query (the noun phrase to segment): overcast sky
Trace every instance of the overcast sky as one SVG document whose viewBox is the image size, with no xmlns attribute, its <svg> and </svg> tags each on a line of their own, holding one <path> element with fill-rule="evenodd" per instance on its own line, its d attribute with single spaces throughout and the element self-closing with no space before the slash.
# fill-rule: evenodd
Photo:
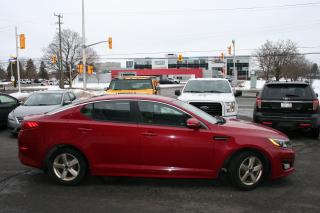
<svg viewBox="0 0 320 213">
<path fill-rule="evenodd" d="M 300 52 L 320 52 L 320 19 L 319 15 L 320 1 L 304 0 L 219 0 L 199 0 L 195 1 L 183 0 L 163 0 L 159 1 L 143 0 L 85 0 L 86 22 L 86 31 L 87 43 L 91 43 L 104 40 L 109 36 L 113 36 L 113 50 L 108 50 L 106 43 L 93 47 L 102 58 L 135 56 L 140 57 L 164 56 L 164 53 L 178 53 L 183 52 L 183 56 L 217 55 L 229 45 L 232 39 L 236 39 L 237 54 L 250 54 L 267 40 L 291 39 L 301 47 Z M 81 33 L 81 0 L 1 0 L 0 29 L 0 62 L 7 61 L 11 54 L 15 54 L 14 25 L 17 25 L 19 33 L 25 33 L 27 38 L 25 50 L 20 51 L 23 57 L 41 58 L 43 49 L 48 45 L 57 30 L 55 13 L 61 13 L 63 17 L 63 29 L 68 28 Z M 320 64 L 320 55 L 313 55 L 307 57 Z M 138 55 L 132 53 L 147 53 Z"/>
</svg>

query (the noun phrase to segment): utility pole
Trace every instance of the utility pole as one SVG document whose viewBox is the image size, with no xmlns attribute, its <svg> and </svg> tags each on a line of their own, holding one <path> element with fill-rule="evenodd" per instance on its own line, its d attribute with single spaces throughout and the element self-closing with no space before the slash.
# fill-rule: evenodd
<svg viewBox="0 0 320 213">
<path fill-rule="evenodd" d="M 233 74 L 234 80 L 233 78 L 234 86 L 237 86 L 237 80 L 238 78 L 237 73 L 238 75 L 236 68 L 236 58 L 235 51 L 236 53 L 235 48 L 235 40 L 232 40 L 233 48 Z"/>
<path fill-rule="evenodd" d="M 85 17 L 84 4 L 84 0 L 82 0 L 82 48 L 83 58 L 82 62 L 83 64 L 83 88 L 85 91 L 87 86 L 86 71 L 87 73 L 86 66 L 86 53 L 85 36 Z"/>
<path fill-rule="evenodd" d="M 17 26 L 15 26 L 15 30 L 16 46 L 16 58 L 17 68 L 18 88 L 18 92 L 21 93 L 20 75 L 20 71 L 19 56 L 19 47 L 18 38 L 19 36 L 17 32 Z"/>
<path fill-rule="evenodd" d="M 72 86 L 72 65 L 70 62 L 69 69 L 70 69 L 69 72 L 70 70 L 69 75 L 70 75 L 69 78 L 69 88 L 73 87 Z"/>
<path fill-rule="evenodd" d="M 62 90 L 64 87 L 64 75 L 62 61 L 62 46 L 61 31 L 61 27 L 62 21 L 61 23 L 61 18 L 62 18 L 64 17 L 60 14 L 54 14 L 54 16 L 58 17 L 58 23 L 57 23 L 59 26 L 59 73 L 60 75 L 59 86 Z"/>
</svg>

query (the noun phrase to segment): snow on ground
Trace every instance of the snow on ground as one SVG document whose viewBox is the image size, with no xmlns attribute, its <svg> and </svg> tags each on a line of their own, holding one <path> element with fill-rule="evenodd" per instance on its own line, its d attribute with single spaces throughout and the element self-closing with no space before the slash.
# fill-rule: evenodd
<svg viewBox="0 0 320 213">
<path fill-rule="evenodd" d="M 236 89 L 245 91 L 246 90 L 250 90 L 251 88 L 251 82 L 249 81 L 243 81 Z M 257 90 L 261 90 L 263 87 L 265 83 L 265 80 L 257 80 L 256 88 Z"/>
</svg>

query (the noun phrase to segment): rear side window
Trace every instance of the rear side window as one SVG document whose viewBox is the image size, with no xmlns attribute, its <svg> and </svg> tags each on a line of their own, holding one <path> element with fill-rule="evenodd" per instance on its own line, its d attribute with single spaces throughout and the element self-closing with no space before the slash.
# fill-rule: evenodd
<svg viewBox="0 0 320 213">
<path fill-rule="evenodd" d="M 271 85 L 273 84 L 269 85 L 266 85 L 263 90 L 261 97 L 263 99 L 281 99 L 285 98 L 294 99 L 313 99 L 313 94 L 311 89 L 309 85 L 301 84 L 278 84 Z"/>
<path fill-rule="evenodd" d="M 131 112 L 130 101 L 105 101 L 103 102 L 98 102 L 85 105 L 81 110 L 81 113 L 95 120 L 103 121 L 118 122 L 132 123 L 136 121 L 133 117 Z"/>
</svg>

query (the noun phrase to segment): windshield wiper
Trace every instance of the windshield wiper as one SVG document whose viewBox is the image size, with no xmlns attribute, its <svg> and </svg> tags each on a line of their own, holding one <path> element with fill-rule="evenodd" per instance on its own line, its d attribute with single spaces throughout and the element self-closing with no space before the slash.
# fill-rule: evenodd
<svg viewBox="0 0 320 213">
<path fill-rule="evenodd" d="M 215 117 L 217 120 L 216 124 L 221 124 L 221 125 L 226 123 L 226 121 L 223 117 L 219 116 L 215 116 Z"/>
<path fill-rule="evenodd" d="M 203 91 L 183 91 L 186 93 L 206 93 Z"/>
<path fill-rule="evenodd" d="M 222 91 L 212 90 L 208 91 L 203 91 L 206 93 L 224 93 Z"/>
</svg>

